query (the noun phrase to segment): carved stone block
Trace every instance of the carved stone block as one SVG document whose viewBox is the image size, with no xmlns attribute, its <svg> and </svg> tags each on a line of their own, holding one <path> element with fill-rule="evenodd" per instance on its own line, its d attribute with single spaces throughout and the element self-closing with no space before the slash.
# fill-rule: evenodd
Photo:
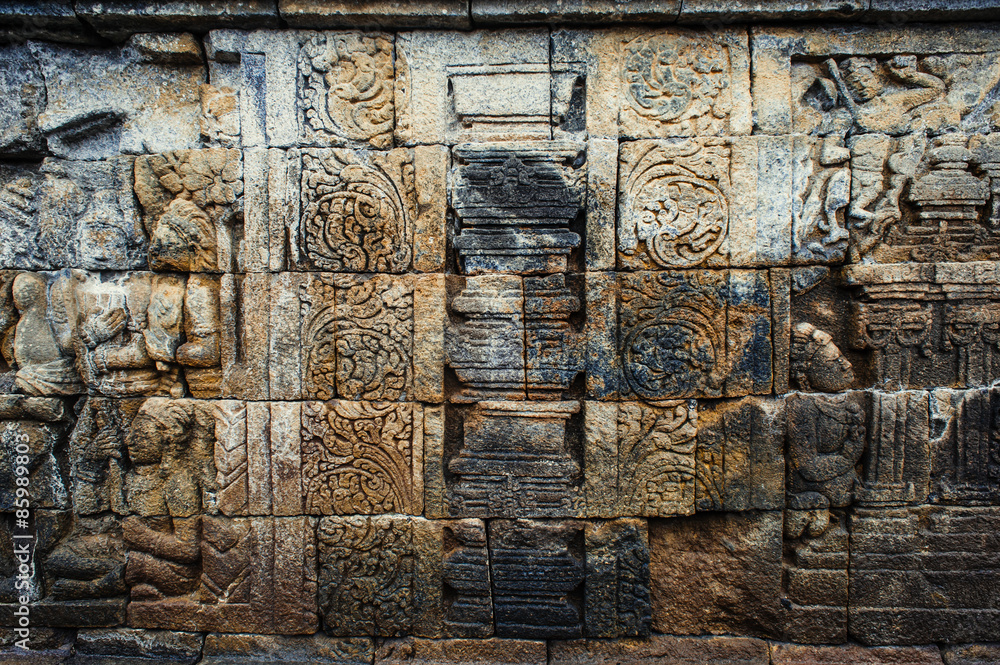
<svg viewBox="0 0 1000 665">
<path fill-rule="evenodd" d="M 245 238 L 243 231 L 243 167 L 241 152 L 235 149 L 211 148 L 203 150 L 187 150 L 136 158 L 135 167 L 135 192 L 143 210 L 143 224 L 150 238 L 149 267 L 157 271 L 203 272 L 241 272 L 245 269 L 244 242 L 254 242 L 255 238 Z"/>
<path fill-rule="evenodd" d="M 124 270 L 145 267 L 147 259 L 147 239 L 132 193 L 133 157 L 115 156 L 101 161 L 76 161 L 48 158 L 38 167 L 4 165 L 0 172 L 0 264 L 5 268 L 40 269 L 83 268 L 98 270 Z"/>
<path fill-rule="evenodd" d="M 240 100 L 240 140 L 243 147 L 343 146 L 390 147 L 395 118 L 393 36 L 385 33 L 342 32 L 214 30 L 207 36 L 206 49 L 212 85 L 237 90 Z"/>
<path fill-rule="evenodd" d="M 793 201 L 790 175 L 792 171 L 792 141 L 778 137 L 702 138 L 623 142 L 619 152 L 618 241 L 618 267 L 626 269 L 676 269 L 696 267 L 738 267 L 786 265 L 790 260 Z"/>
<path fill-rule="evenodd" d="M 205 516 L 174 519 L 174 535 L 151 539 L 148 527 L 133 516 L 123 522 L 129 554 L 125 577 L 130 587 L 129 626 L 145 628 L 165 628 L 177 630 L 298 634 L 315 632 L 317 625 L 315 520 L 307 517 L 281 518 L 232 518 Z"/>
<path fill-rule="evenodd" d="M 198 43 L 191 34 L 156 35 L 136 33 L 123 47 L 106 49 L 76 48 L 69 46 L 36 42 L 29 45 L 41 68 L 45 83 L 45 108 L 39 119 L 39 128 L 46 137 L 49 151 L 58 156 L 79 159 L 100 159 L 121 153 L 135 154 L 193 148 L 199 145 L 200 84 L 205 81 L 205 70 Z M 167 96 L 161 94 L 165 88 L 172 92 Z M 116 101 L 109 107 L 109 99 Z"/>
<path fill-rule="evenodd" d="M 5 545 L 0 565 L 5 572 L 4 582 L 0 588 L 0 605 L 5 625 L 17 625 L 18 618 L 14 613 L 23 595 L 30 599 L 30 617 L 51 627 L 93 627 L 114 626 L 124 624 L 127 589 L 123 579 L 126 556 L 119 518 L 108 514 L 98 517 L 78 517 L 69 511 L 33 510 L 30 531 L 15 524 L 14 513 L 6 514 L 0 524 L 0 540 Z M 29 539 L 13 537 L 19 534 L 33 536 Z"/>
<path fill-rule="evenodd" d="M 648 636 L 651 621 L 649 591 L 649 555 L 647 526 L 644 519 L 622 519 L 618 520 L 588 522 L 585 532 L 586 559 L 585 612 L 586 634 L 591 637 Z"/>
<path fill-rule="evenodd" d="M 464 140 L 505 140 L 551 138 L 553 95 L 547 30 L 532 29 L 523 31 L 479 31 L 467 33 L 425 31 L 398 34 L 396 42 L 396 140 L 405 145 L 425 143 L 453 143 Z"/>
<path fill-rule="evenodd" d="M 665 400 L 696 396 L 715 397 L 765 393 L 771 390 L 770 296 L 767 273 L 750 271 L 690 272 L 663 271 L 652 273 L 620 273 L 618 345 L 625 385 L 636 395 L 654 404 Z"/>
<path fill-rule="evenodd" d="M 1000 499 L 1000 467 L 997 418 L 1000 411 L 1000 396 L 995 389 L 952 390 L 938 389 L 930 392 L 930 500 L 934 503 L 968 505 L 984 505 L 997 504 Z"/>
<path fill-rule="evenodd" d="M 65 445 L 73 420 L 64 402 L 56 398 L 29 397 L 21 395 L 0 396 L 0 511 L 13 514 L 20 507 L 25 514 L 27 508 L 68 509 L 70 505 L 69 485 L 64 477 L 55 453 Z M 26 468 L 27 474 L 23 476 L 17 473 L 18 467 Z M 18 493 L 20 486 L 31 488 Z"/>
<path fill-rule="evenodd" d="M 420 314 L 419 329 L 440 339 L 443 335 L 442 280 L 380 274 L 360 275 L 338 275 L 327 273 L 285 273 L 270 277 L 272 331 L 270 335 L 269 374 L 275 398 L 294 399 L 308 398 L 389 401 L 409 401 L 415 396 L 413 337 L 415 311 Z M 430 398 L 441 393 L 440 383 L 443 379 L 441 350 L 428 348 L 435 337 L 428 337 L 420 347 L 420 397 Z M 414 296 L 416 283 L 419 302 L 415 310 Z"/>
<path fill-rule="evenodd" d="M 406 634 L 435 634 L 439 630 L 442 607 L 442 555 L 441 524 L 417 518 L 390 516 L 323 517 L 318 525 L 319 589 L 319 607 L 324 629 L 330 635 L 347 635 L 392 636 Z"/>
<path fill-rule="evenodd" d="M 696 480 L 695 438 L 698 431 L 697 403 L 693 400 L 678 400 L 658 407 L 651 407 L 638 402 L 613 403 L 585 402 L 585 487 L 588 516 L 599 517 L 647 516 L 652 517 L 692 514 L 695 508 Z"/>
<path fill-rule="evenodd" d="M 802 510 L 786 510 L 784 528 L 783 599 L 788 602 L 783 637 L 798 643 L 841 643 L 847 641 L 848 573 L 849 539 L 846 516 L 843 512 L 824 509 Z"/>
<path fill-rule="evenodd" d="M 350 143 L 369 143 L 372 147 L 383 148 L 391 146 L 395 116 L 393 83 L 395 76 L 394 68 L 393 35 L 385 33 L 343 33 L 317 33 L 304 43 L 298 56 L 298 99 L 301 115 L 302 137 L 308 145 L 342 145 Z"/>
<path fill-rule="evenodd" d="M 513 142 L 509 143 L 464 144 L 455 148 L 452 174 L 451 203 L 460 220 L 461 232 L 453 238 L 460 269 L 466 274 L 501 272 L 521 274 L 541 274 L 566 271 L 572 250 L 580 245 L 580 235 L 569 229 L 583 205 L 585 190 L 584 150 L 582 144 L 567 142 Z"/>
<path fill-rule="evenodd" d="M 387 152 L 367 152 L 347 150 L 307 150 L 302 153 L 302 219 L 300 223 L 301 243 L 309 266 L 325 271 L 399 273 L 409 270 L 413 257 L 413 234 L 417 215 L 413 150 L 399 149 Z"/>
<path fill-rule="evenodd" d="M 550 522 L 527 520 L 494 520 L 490 522 L 489 545 L 494 594 L 495 627 L 497 635 L 523 638 L 578 637 L 582 635 L 584 624 L 584 600 L 585 558 L 582 538 L 585 524 L 574 521 Z"/>
<path fill-rule="evenodd" d="M 437 461 L 428 452 L 428 474 L 432 477 L 444 477 L 449 515 L 466 517 L 570 517 L 583 515 L 582 469 L 577 414 L 581 408 L 577 402 L 525 401 L 485 401 L 468 408 L 451 407 L 447 413 L 449 420 L 445 437 L 441 469 L 430 466 Z"/>
<path fill-rule="evenodd" d="M 978 140 L 969 145 L 967 134 L 956 132 L 930 138 L 948 127 L 976 133 L 995 131 L 996 120 L 987 111 L 993 101 L 977 78 L 996 75 L 991 47 L 981 31 L 966 31 L 958 41 L 941 40 L 931 31 L 913 28 L 870 27 L 856 32 L 824 27 L 797 33 L 783 28 L 755 32 L 753 48 L 755 62 L 753 88 L 757 126 L 762 134 L 810 134 L 814 139 L 797 139 L 797 152 L 803 159 L 795 186 L 800 195 L 796 217 L 796 255 L 808 260 L 819 253 L 830 259 L 829 249 L 810 249 L 809 230 L 814 222 L 819 232 L 830 230 L 842 239 L 844 228 L 836 220 L 842 213 L 850 228 L 849 260 L 873 259 L 880 262 L 982 260 L 996 256 L 998 240 L 989 201 L 992 196 L 988 176 L 990 166 L 974 167 L 975 163 L 991 164 L 991 157 Z M 817 212 L 812 219 L 801 216 L 811 206 Z M 833 239 L 828 231 L 820 244 Z"/>
<path fill-rule="evenodd" d="M 1000 282 L 995 264 L 988 262 L 926 264 L 864 265 L 851 266 L 845 272 L 845 284 L 860 290 L 852 301 L 849 325 L 851 346 L 868 352 L 875 387 L 891 390 L 928 386 L 973 387 L 987 385 L 1000 376 L 1000 360 L 997 356 L 995 331 L 1000 321 L 1000 307 L 995 298 L 993 285 Z"/>
<path fill-rule="evenodd" d="M 694 460 L 693 493 L 693 507 L 700 511 L 718 511 L 774 510 L 784 506 L 784 480 L 785 404 L 780 400 L 752 397 L 735 401 L 701 402 L 698 416 L 697 443 Z"/>
<path fill-rule="evenodd" d="M 0 77 L 0 93 L 6 102 L 0 111 L 0 120 L 5 128 L 0 144 L 0 154 L 7 156 L 26 156 L 40 153 L 44 146 L 44 139 L 38 124 L 38 116 L 45 104 L 45 85 L 39 64 L 26 44 L 14 44 L 5 47 L 0 54 L 6 65 Z"/>
<path fill-rule="evenodd" d="M 653 631 L 677 634 L 732 633 L 765 637 L 780 634 L 783 617 L 780 603 L 782 572 L 782 516 L 780 512 L 756 512 L 752 513 L 713 513 L 650 522 L 652 625 Z"/>
<path fill-rule="evenodd" d="M 916 508 L 857 509 L 850 521 L 850 584 L 849 628 L 851 637 L 865 644 L 925 644 L 927 640 L 944 639 L 957 642 L 996 641 L 998 631 L 998 572 L 995 557 L 999 515 L 996 508 L 978 508 L 924 506 Z"/>
<path fill-rule="evenodd" d="M 868 430 L 868 447 L 864 462 L 863 482 L 857 493 L 857 503 L 865 506 L 900 505 L 925 502 L 928 496 L 930 464 L 929 441 L 929 416 L 928 393 L 920 391 L 903 391 L 891 394 L 873 391 L 871 395 L 871 418 Z"/>
<path fill-rule="evenodd" d="M 707 34 L 679 29 L 658 31 L 623 29 L 586 32 L 570 30 L 555 32 L 553 39 L 553 67 L 578 64 L 587 81 L 586 128 L 590 136 L 639 138 L 741 135 L 750 134 L 749 53 L 745 33 L 737 29 L 725 28 Z"/>
<path fill-rule="evenodd" d="M 423 411 L 421 405 L 410 403 L 333 401 L 328 403 L 306 402 L 302 409 L 302 491 L 305 513 L 342 515 L 391 513 L 418 514 L 423 513 Z"/>
</svg>

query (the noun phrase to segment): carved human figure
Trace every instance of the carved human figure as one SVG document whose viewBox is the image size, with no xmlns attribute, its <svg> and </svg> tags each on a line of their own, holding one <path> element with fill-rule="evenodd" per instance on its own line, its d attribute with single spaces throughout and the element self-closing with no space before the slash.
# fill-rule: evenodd
<svg viewBox="0 0 1000 665">
<path fill-rule="evenodd" d="M 164 398 L 151 398 L 139 409 L 128 438 L 128 452 L 133 466 L 126 479 L 126 492 L 129 509 L 134 513 L 122 522 L 124 537 L 129 550 L 126 578 L 133 599 L 147 600 L 188 594 L 198 587 L 199 575 L 202 487 L 206 475 L 197 462 L 207 457 L 197 434 L 195 403 L 189 400 L 171 400 Z"/>
<path fill-rule="evenodd" d="M 805 510 L 828 507 L 844 507 L 851 503 L 858 479 L 855 468 L 861 457 L 865 444 L 866 432 L 861 408 L 850 394 L 827 396 L 795 394 L 788 397 L 789 477 L 790 509 Z"/>
<path fill-rule="evenodd" d="M 75 285 L 77 368 L 89 388 L 96 393 L 111 396 L 128 396 L 154 394 L 160 387 L 160 376 L 154 360 L 149 355 L 144 335 L 151 285 L 149 275 L 134 275 L 120 284 L 99 283 L 93 278 L 74 271 Z"/>
<path fill-rule="evenodd" d="M 52 578 L 50 594 L 54 600 L 74 600 L 103 598 L 123 595 L 127 592 L 124 582 L 125 554 L 120 525 L 116 517 L 110 515 L 96 518 L 78 518 L 68 536 L 58 544 L 46 558 L 44 567 L 46 574 Z"/>
<path fill-rule="evenodd" d="M 834 60 L 827 60 L 827 67 L 851 116 L 855 134 L 847 140 L 851 154 L 851 202 L 847 213 L 859 228 L 867 228 L 866 238 L 858 249 L 864 253 L 880 238 L 889 224 L 900 219 L 899 197 L 906 182 L 914 173 L 923 151 L 923 130 L 957 122 L 957 117 L 932 103 L 943 98 L 946 92 L 946 83 L 936 76 L 917 70 L 917 57 L 899 55 L 888 61 L 883 68 L 874 58 L 853 57 L 844 61 L 844 74 Z M 886 79 L 904 87 L 900 89 L 888 89 Z M 884 187 L 886 166 L 889 170 L 888 188 Z"/>
<path fill-rule="evenodd" d="M 13 356 L 18 368 L 15 381 L 17 388 L 30 395 L 71 395 L 83 392 L 83 387 L 77 374 L 72 358 L 65 356 L 60 348 L 47 318 L 47 285 L 41 276 L 31 273 L 22 273 L 15 278 L 12 286 L 13 300 L 20 315 L 13 337 Z"/>
<path fill-rule="evenodd" d="M 816 328 L 808 323 L 802 322 L 793 327 L 791 354 L 791 372 L 799 388 L 804 391 L 837 392 L 850 388 L 855 378 L 851 364 L 836 345 L 829 334 Z"/>
</svg>

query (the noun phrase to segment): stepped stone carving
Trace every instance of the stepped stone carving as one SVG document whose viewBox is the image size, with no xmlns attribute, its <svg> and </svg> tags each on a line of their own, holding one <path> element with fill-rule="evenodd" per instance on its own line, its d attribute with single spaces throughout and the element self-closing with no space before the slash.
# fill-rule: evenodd
<svg viewBox="0 0 1000 665">
<path fill-rule="evenodd" d="M 461 220 L 462 231 L 454 240 L 463 273 L 506 272 L 524 274 L 565 272 L 571 250 L 580 245 L 580 236 L 567 228 L 583 205 L 585 174 L 581 167 L 585 155 L 578 144 L 524 142 L 512 144 L 466 144 L 454 150 L 456 164 L 453 170 L 452 204 Z"/>
</svg>

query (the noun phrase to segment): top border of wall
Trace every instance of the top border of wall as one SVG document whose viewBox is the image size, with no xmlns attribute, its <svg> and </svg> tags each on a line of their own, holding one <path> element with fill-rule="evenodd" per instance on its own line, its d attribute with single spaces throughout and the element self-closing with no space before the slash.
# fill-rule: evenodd
<svg viewBox="0 0 1000 665">
<path fill-rule="evenodd" d="M 123 42 L 134 33 L 185 31 L 203 33 L 220 28 L 401 29 L 458 29 L 550 25 L 672 24 L 709 25 L 776 22 L 843 21 L 897 25 L 922 21 L 972 21 L 1000 19 L 1000 0 L 176 0 L 168 3 L 155 0 L 0 0 L 0 42 L 39 39 L 75 43 Z"/>
</svg>

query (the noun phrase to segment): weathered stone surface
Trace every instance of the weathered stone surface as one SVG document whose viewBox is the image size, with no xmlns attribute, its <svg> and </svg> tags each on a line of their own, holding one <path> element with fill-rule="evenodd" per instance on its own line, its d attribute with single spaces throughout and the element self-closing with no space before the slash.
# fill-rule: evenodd
<svg viewBox="0 0 1000 665">
<path fill-rule="evenodd" d="M 302 494 L 305 500 L 304 511 L 310 514 L 373 514 L 388 513 L 421 514 L 423 510 L 423 413 L 420 405 L 409 403 L 331 401 L 327 403 L 306 402 L 302 411 Z"/>
<path fill-rule="evenodd" d="M 327 399 L 338 397 L 354 400 L 407 401 L 414 397 L 414 285 L 419 282 L 413 275 L 393 276 L 385 274 L 339 275 L 328 273 L 286 273 L 270 277 L 271 307 L 268 372 L 277 398 L 291 399 L 312 398 Z M 425 339 L 421 359 L 421 397 L 440 389 L 430 382 L 430 376 L 441 377 L 441 353 L 430 353 Z M 429 331 L 434 324 L 428 298 L 440 298 L 442 285 L 439 281 L 421 283 L 421 331 Z"/>
<path fill-rule="evenodd" d="M 843 646 L 804 646 L 789 644 L 774 644 L 771 648 L 771 662 L 775 665 L 822 665 L 848 662 L 869 665 L 937 665 L 942 663 L 941 654 L 937 647 L 882 647 L 868 648 L 855 645 Z"/>
<path fill-rule="evenodd" d="M 590 32 L 558 30 L 553 37 L 553 68 L 572 66 L 582 69 L 587 79 L 586 130 L 590 136 L 639 138 L 741 135 L 750 134 L 749 56 L 745 33 L 736 29 L 724 28 L 712 34 L 679 30 L 655 31 L 631 29 Z"/>
<path fill-rule="evenodd" d="M 780 603 L 782 571 L 782 518 L 780 512 L 753 512 L 740 514 L 728 513 L 707 514 L 650 521 L 652 625 L 654 631 L 677 634 L 732 633 L 768 637 L 780 634 L 783 610 Z"/>
<path fill-rule="evenodd" d="M 308 1 L 300 0 L 279 0 L 278 7 L 282 18 L 289 26 L 315 29 L 377 26 L 384 29 L 407 28 L 453 28 L 460 29 L 469 27 L 468 0 L 433 0 L 429 2 L 409 3 L 390 2 L 385 0 L 366 0 L 362 2 L 335 0 Z"/>
<path fill-rule="evenodd" d="M 894 662 L 989 661 L 997 639 L 998 381 L 1000 377 L 1000 53 L 994 24 L 942 24 L 937 17 L 985 18 L 997 1 L 903 3 L 895 16 L 882 1 L 621 3 L 535 0 L 182 2 L 81 2 L 0 7 L 0 557 L 0 623 L 16 628 L 18 605 L 29 605 L 35 652 L 19 660 L 226 662 Z"/>
<path fill-rule="evenodd" d="M 968 645 L 950 646 L 942 648 L 942 657 L 945 665 L 983 665 L 1000 659 L 1000 645 L 994 644 L 984 644 L 980 645 Z"/>
<path fill-rule="evenodd" d="M 849 631 L 852 637 L 866 644 L 922 644 L 930 640 L 952 642 L 997 641 L 997 565 L 995 559 L 998 511 L 992 507 L 977 508 L 922 506 L 917 508 L 870 510 L 858 509 L 851 518 Z M 894 589 L 890 596 L 885 589 Z"/>
<path fill-rule="evenodd" d="M 274 4 L 263 0 L 241 0 L 237 6 L 228 6 L 223 1 L 201 2 L 194 0 L 184 0 L 166 5 L 157 2 L 128 0 L 106 1 L 85 0 L 74 5 L 78 16 L 102 35 L 119 42 L 136 32 L 203 30 L 207 24 L 214 28 L 235 27 L 249 28 L 277 26 L 278 16 Z"/>
<path fill-rule="evenodd" d="M 848 574 L 849 536 L 844 512 L 818 508 L 807 509 L 803 508 L 786 510 L 784 528 L 783 599 L 785 614 L 784 639 L 802 643 L 842 643 L 847 640 Z"/>
<path fill-rule="evenodd" d="M 147 232 L 140 223 L 139 213 L 131 192 L 133 161 L 132 157 L 119 156 L 103 161 L 74 161 L 48 158 L 38 167 L 6 167 L 0 170 L 2 198 L 1 210 L 3 249 L 0 253 L 0 265 L 6 268 L 39 269 L 80 268 L 100 270 L 126 270 L 145 267 L 147 263 Z"/>
<path fill-rule="evenodd" d="M 46 104 L 38 119 L 38 127 L 46 137 L 49 151 L 61 157 L 89 159 L 108 157 L 121 153 L 136 154 L 198 147 L 199 140 L 198 117 L 200 109 L 199 86 L 206 79 L 199 46 L 190 34 L 172 36 L 134 35 L 124 47 L 111 49 L 80 49 L 41 43 L 31 43 L 32 53 L 40 64 L 45 83 Z"/>
<path fill-rule="evenodd" d="M 115 629 L 89 630 L 79 631 L 76 638 L 73 658 L 69 661 L 75 665 L 108 665 L 112 663 L 125 661 L 137 663 L 150 662 L 163 662 L 187 665 L 193 664 L 200 658 L 204 639 L 201 635 L 194 633 L 119 628 Z"/>
<path fill-rule="evenodd" d="M 450 426 L 446 431 L 441 469 L 428 468 L 431 474 L 444 476 L 447 489 L 448 512 L 454 517 L 574 517 L 583 515 L 582 464 L 577 422 L 580 406 L 577 402 L 532 401 L 484 401 L 465 409 L 450 408 L 446 415 L 462 425 L 464 432 L 457 441 L 458 432 Z"/>
<path fill-rule="evenodd" d="M 550 83 L 548 33 L 544 30 L 523 31 L 477 31 L 469 33 L 427 32 L 399 33 L 396 43 L 396 140 L 406 145 L 469 141 L 551 138 L 553 94 Z"/>
<path fill-rule="evenodd" d="M 618 344 L 625 384 L 634 394 L 655 404 L 664 400 L 688 397 L 737 396 L 770 392 L 772 380 L 772 353 L 770 337 L 770 297 L 767 273 L 762 271 L 699 271 L 677 271 L 618 273 L 619 305 Z"/>
<path fill-rule="evenodd" d="M 699 417 L 695 455 L 694 506 L 698 511 L 715 510 L 735 511 L 780 509 L 783 505 L 785 488 L 784 478 L 785 405 L 779 400 L 751 397 L 736 401 L 704 402 Z"/>
<path fill-rule="evenodd" d="M 770 663 L 768 645 L 764 640 L 739 637 L 680 637 L 665 635 L 655 635 L 646 640 L 628 639 L 555 641 L 551 643 L 549 662 L 553 665 L 627 665 L 651 663 L 668 663 L 672 665 L 701 665 L 705 663 L 724 663 L 728 665 L 765 665 Z"/>
<path fill-rule="evenodd" d="M 205 643 L 200 662 L 215 665 L 256 665 L 262 663 L 288 663 L 292 665 L 303 665 L 309 663 L 329 663 L 339 665 L 363 665 L 371 662 L 374 646 L 370 639 L 360 638 L 331 638 L 321 634 L 294 637 L 242 634 L 228 634 L 212 633 L 205 636 Z"/>
<path fill-rule="evenodd" d="M 376 651 L 374 662 L 380 665 L 400 665 L 406 663 L 425 665 L 462 665 L 487 662 L 503 665 L 544 665 L 547 661 L 546 644 L 542 641 L 536 641 L 494 638 L 477 640 L 465 639 L 433 640 L 406 638 L 384 640 Z"/>
<path fill-rule="evenodd" d="M 599 517 L 645 516 L 658 517 L 692 514 L 695 507 L 696 435 L 698 431 L 697 406 L 695 400 L 678 400 L 660 407 L 649 407 L 639 402 L 607 403 L 585 402 L 585 487 L 588 516 Z"/>
<path fill-rule="evenodd" d="M 995 505 L 1000 487 L 1000 476 L 993 456 L 997 446 L 996 408 L 997 393 L 992 389 L 953 390 L 938 389 L 930 392 L 930 501 L 935 503 L 969 505 Z"/>
</svg>

